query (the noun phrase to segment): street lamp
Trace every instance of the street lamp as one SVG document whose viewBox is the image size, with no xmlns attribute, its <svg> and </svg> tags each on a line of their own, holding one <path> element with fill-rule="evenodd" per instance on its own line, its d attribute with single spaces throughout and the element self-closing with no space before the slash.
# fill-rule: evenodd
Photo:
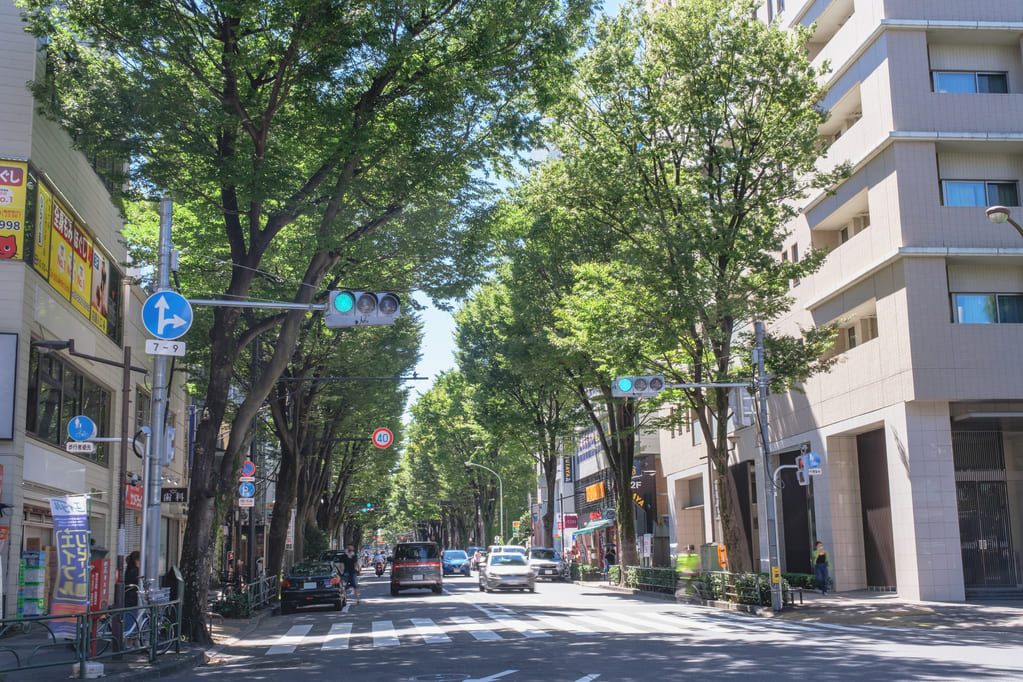
<svg viewBox="0 0 1023 682">
<path fill-rule="evenodd" d="M 1011 218 L 1010 209 L 1004 206 L 997 205 L 986 208 L 986 214 L 989 220 L 995 224 L 1002 224 L 1007 222 L 1016 229 L 1019 234 L 1023 237 L 1023 227 Z"/>
<path fill-rule="evenodd" d="M 463 464 L 467 467 L 477 467 L 488 471 L 497 477 L 499 484 L 499 508 L 500 520 L 499 531 L 503 542 L 505 541 L 503 503 L 503 483 L 501 478 L 497 473 L 497 472 L 483 465 L 477 464 L 466 460 Z"/>
</svg>

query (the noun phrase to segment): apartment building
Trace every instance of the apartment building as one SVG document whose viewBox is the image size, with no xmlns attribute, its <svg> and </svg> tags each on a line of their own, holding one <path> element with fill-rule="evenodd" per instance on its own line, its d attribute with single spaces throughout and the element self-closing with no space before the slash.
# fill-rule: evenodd
<svg viewBox="0 0 1023 682">
<path fill-rule="evenodd" d="M 806 381 L 801 391 L 772 396 L 768 402 L 771 468 L 793 463 L 802 450 L 820 454 L 824 472 L 801 487 L 790 470 L 783 470 L 777 499 L 782 570 L 808 571 L 811 543 L 820 538 L 831 552 L 837 590 L 888 589 L 907 599 L 957 601 L 978 593 L 1023 589 L 1023 365 L 1017 360 L 1023 344 L 1023 236 L 1007 224 L 993 224 L 985 215 L 986 206 L 1002 205 L 1023 222 L 1020 192 L 1023 169 L 1023 14 L 1019 0 L 955 1 L 951 0 L 768 0 L 758 19 L 815 28 L 807 49 L 816 66 L 829 62 L 827 108 L 832 115 L 820 132 L 832 145 L 821 168 L 848 161 L 853 171 L 832 196 L 809 196 L 780 257 L 797 259 L 811 249 L 828 249 L 827 261 L 817 274 L 792 283 L 793 309 L 774 329 L 788 333 L 809 325 L 837 324 L 840 332 L 832 371 Z M 698 545 L 715 537 L 699 433 L 663 433 L 661 449 L 669 482 L 674 542 Z M 737 479 L 749 484 L 744 508 L 759 565 L 766 566 L 767 528 L 762 519 L 768 490 L 757 436 L 740 409 L 733 438 Z"/>
<path fill-rule="evenodd" d="M 55 537 L 50 498 L 87 494 L 91 558 L 110 558 L 142 547 L 142 486 L 126 485 L 144 479 L 143 440 L 138 440 L 139 455 L 127 444 L 123 470 L 121 442 L 98 442 L 93 451 L 68 452 L 68 422 L 79 414 L 93 419 L 99 438 L 119 439 L 123 424 L 129 438 L 150 423 L 151 357 L 146 355 L 140 310 L 147 293 L 130 284 L 127 253 L 120 232 L 123 221 L 103 179 L 102 166 L 73 149 L 71 139 L 54 123 L 40 116 L 25 83 L 43 77 L 45 66 L 40 44 L 28 33 L 13 0 L 0 0 L 0 49 L 5 67 L 0 81 L 0 261 L 0 457 L 0 502 L 6 505 L 0 518 L 0 564 L 6 616 L 14 615 L 19 593 L 19 565 L 24 552 L 45 551 L 49 565 L 45 584 L 34 588 L 44 612 L 52 591 Z M 170 404 L 174 459 L 164 470 L 162 493 L 168 496 L 162 507 L 160 572 L 177 562 L 184 519 L 183 495 L 187 489 L 187 405 L 180 371 L 173 380 Z M 122 371 L 130 348 L 130 372 Z"/>
</svg>

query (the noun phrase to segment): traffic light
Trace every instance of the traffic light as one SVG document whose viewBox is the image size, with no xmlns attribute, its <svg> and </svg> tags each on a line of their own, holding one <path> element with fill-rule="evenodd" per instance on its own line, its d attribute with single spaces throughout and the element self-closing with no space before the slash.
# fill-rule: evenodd
<svg viewBox="0 0 1023 682">
<path fill-rule="evenodd" d="M 802 486 L 807 486 L 809 482 L 808 460 L 806 455 L 801 455 L 796 458 L 796 462 L 797 468 L 796 472 L 797 482 Z"/>
<path fill-rule="evenodd" d="M 658 375 L 651 376 L 617 377 L 612 384 L 612 395 L 615 397 L 649 397 L 657 395 L 665 388 L 664 376 Z"/>
<path fill-rule="evenodd" d="M 361 326 L 392 326 L 400 312 L 400 301 L 397 295 L 390 293 L 379 293 L 345 290 L 331 291 L 325 311 L 325 323 L 328 328 L 339 328 Z"/>
</svg>

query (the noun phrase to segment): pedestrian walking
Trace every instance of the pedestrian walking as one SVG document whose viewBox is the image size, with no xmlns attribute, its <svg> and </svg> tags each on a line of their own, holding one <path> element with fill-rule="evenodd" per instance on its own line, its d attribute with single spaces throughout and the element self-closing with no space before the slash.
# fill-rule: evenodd
<svg viewBox="0 0 1023 682">
<path fill-rule="evenodd" d="M 817 585 L 822 594 L 827 594 L 829 578 L 829 557 L 828 552 L 824 549 L 824 545 L 820 540 L 816 544 L 816 548 L 812 556 Z"/>
</svg>

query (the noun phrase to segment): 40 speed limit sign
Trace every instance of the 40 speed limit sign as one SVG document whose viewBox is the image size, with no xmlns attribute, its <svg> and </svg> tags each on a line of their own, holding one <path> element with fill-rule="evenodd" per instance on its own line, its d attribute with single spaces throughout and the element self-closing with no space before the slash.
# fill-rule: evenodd
<svg viewBox="0 0 1023 682">
<path fill-rule="evenodd" d="M 393 443 L 393 434 L 389 429 L 381 427 L 375 430 L 372 435 L 372 441 L 375 446 L 382 449 L 387 448 Z"/>
</svg>

